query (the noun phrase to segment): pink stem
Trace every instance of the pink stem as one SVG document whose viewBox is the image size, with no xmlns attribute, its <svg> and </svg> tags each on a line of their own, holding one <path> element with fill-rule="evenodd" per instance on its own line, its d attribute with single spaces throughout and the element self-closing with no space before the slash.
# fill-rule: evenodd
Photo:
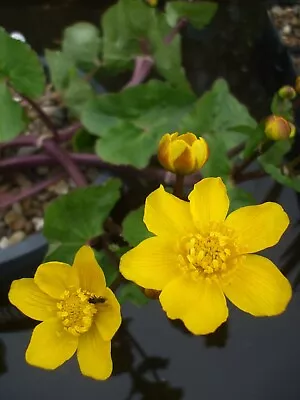
<svg viewBox="0 0 300 400">
<path fill-rule="evenodd" d="M 148 55 L 143 55 L 141 56 L 137 56 L 135 59 L 135 67 L 132 76 L 130 80 L 124 87 L 125 88 L 132 87 L 137 85 L 144 81 L 148 75 L 154 63 L 152 57 Z"/>
<path fill-rule="evenodd" d="M 68 173 L 76 185 L 79 187 L 87 186 L 87 182 L 84 176 L 80 170 L 74 162 L 70 157 L 67 151 L 57 145 L 53 140 L 47 140 L 47 139 L 42 142 L 42 146 L 47 153 L 53 158 L 58 161 L 58 162 Z"/>
<path fill-rule="evenodd" d="M 171 31 L 164 39 L 164 43 L 166 44 L 170 44 L 175 37 L 181 30 L 183 28 L 187 25 L 188 21 L 187 19 L 183 18 L 182 18 L 178 20 L 178 21 Z"/>
<path fill-rule="evenodd" d="M 39 137 L 38 135 L 34 135 L 31 134 L 27 135 L 22 135 L 8 142 L 4 143 L 0 143 L 0 150 L 5 148 L 12 147 L 32 146 L 36 146 L 38 141 Z M 79 122 L 75 122 L 75 123 L 67 127 L 58 131 L 59 135 L 59 142 L 64 142 L 72 138 L 72 137 L 76 132 L 76 131 L 82 127 L 81 123 Z"/>
<path fill-rule="evenodd" d="M 48 179 L 38 183 L 35 185 L 27 189 L 22 190 L 20 193 L 15 196 L 7 195 L 8 196 L 2 194 L 1 196 L 0 203 L 0 209 L 3 208 L 7 207 L 26 198 L 34 195 L 38 193 L 47 187 L 55 183 L 60 180 L 65 176 L 65 172 L 61 172 L 57 174 Z"/>
</svg>

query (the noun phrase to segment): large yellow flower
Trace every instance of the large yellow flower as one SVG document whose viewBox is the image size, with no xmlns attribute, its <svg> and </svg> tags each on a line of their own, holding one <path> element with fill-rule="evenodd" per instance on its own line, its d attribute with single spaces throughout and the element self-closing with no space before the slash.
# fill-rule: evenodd
<svg viewBox="0 0 300 400">
<path fill-rule="evenodd" d="M 214 331 L 229 317 L 225 296 L 240 309 L 255 316 L 268 316 L 280 314 L 284 311 L 291 297 L 291 287 L 288 281 L 270 260 L 259 255 L 250 254 L 272 246 L 277 243 L 289 224 L 289 218 L 280 205 L 270 202 L 261 205 L 243 207 L 226 216 L 229 208 L 229 201 L 225 186 L 220 178 L 207 178 L 196 184 L 189 196 L 190 203 L 183 201 L 164 191 L 162 186 L 147 197 L 145 208 L 144 221 L 149 231 L 156 235 L 142 242 L 123 256 L 121 260 L 120 270 L 124 277 L 135 282 L 142 287 L 161 290 L 159 301 L 170 319 L 181 319 L 189 330 L 195 334 L 206 334 Z"/>
<path fill-rule="evenodd" d="M 72 267 L 68 264 L 57 262 L 50 262 L 40 265 L 36 272 L 34 278 L 24 278 L 13 282 L 9 294 L 9 300 L 25 314 L 31 318 L 43 322 L 35 327 L 26 354 L 26 361 L 32 365 L 51 370 L 56 368 L 72 357 L 77 349 L 77 357 L 82 374 L 97 379 L 103 380 L 108 378 L 112 371 L 111 348 L 111 340 L 121 323 L 120 306 L 113 292 L 107 288 L 104 275 L 96 260 L 92 249 L 88 246 L 82 246 L 77 253 Z"/>
</svg>

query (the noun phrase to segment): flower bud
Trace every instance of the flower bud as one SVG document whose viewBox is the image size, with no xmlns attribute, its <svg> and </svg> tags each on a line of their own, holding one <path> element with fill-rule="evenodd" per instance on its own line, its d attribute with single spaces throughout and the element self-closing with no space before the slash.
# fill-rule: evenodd
<svg viewBox="0 0 300 400">
<path fill-rule="evenodd" d="M 158 2 L 158 0 L 147 0 L 147 2 L 150 6 L 154 7 L 157 6 Z"/>
<path fill-rule="evenodd" d="M 281 87 L 278 91 L 279 96 L 283 99 L 286 99 L 291 100 L 295 98 L 296 97 L 296 93 L 295 89 L 291 86 L 286 85 L 286 86 Z"/>
<path fill-rule="evenodd" d="M 295 85 L 295 89 L 298 94 L 300 93 L 300 77 L 299 75 L 296 79 Z"/>
<path fill-rule="evenodd" d="M 266 119 L 265 124 L 265 133 L 268 138 L 272 140 L 283 140 L 288 139 L 294 137 L 296 130 L 294 125 L 283 118 L 279 116 L 273 115 L 271 115 Z"/>
<path fill-rule="evenodd" d="M 168 133 L 164 135 L 160 141 L 158 149 L 158 160 L 165 169 L 178 174 L 183 175 L 191 174 L 200 169 L 204 165 L 208 158 L 209 154 L 209 149 L 206 141 L 202 138 L 197 138 L 194 134 L 190 132 L 180 135 L 176 132 L 171 134 Z"/>
</svg>

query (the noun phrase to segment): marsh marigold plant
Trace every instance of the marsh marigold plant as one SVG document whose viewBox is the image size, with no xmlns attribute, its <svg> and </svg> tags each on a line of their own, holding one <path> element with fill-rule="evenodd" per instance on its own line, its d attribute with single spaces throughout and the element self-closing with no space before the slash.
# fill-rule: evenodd
<svg viewBox="0 0 300 400">
<path fill-rule="evenodd" d="M 260 205 L 243 207 L 227 215 L 229 208 L 229 200 L 225 186 L 220 178 L 206 178 L 196 184 L 189 196 L 189 202 L 183 201 L 166 192 L 162 186 L 148 196 L 145 206 L 144 221 L 147 227 L 155 236 L 142 241 L 139 245 L 125 254 L 121 260 L 120 269 L 124 277 L 135 282 L 142 287 L 162 291 L 158 299 L 169 318 L 182 320 L 187 328 L 194 334 L 205 334 L 215 331 L 228 317 L 228 310 L 225 296 L 240 309 L 255 316 L 271 316 L 283 313 L 291 297 L 291 287 L 288 281 L 268 258 L 253 254 L 276 244 L 280 239 L 289 224 L 289 218 L 280 205 L 271 201 Z"/>
<path fill-rule="evenodd" d="M 104 275 L 96 260 L 92 249 L 88 246 L 82 246 L 77 253 L 72 267 L 67 264 L 59 262 L 50 262 L 40 265 L 35 274 L 34 278 L 25 278 L 13 281 L 9 294 L 10 302 L 31 318 L 42 322 L 35 327 L 26 353 L 26 361 L 31 365 L 51 370 L 60 366 L 77 352 L 77 357 L 82 374 L 100 380 L 107 379 L 112 373 L 111 340 L 121 324 L 120 306 L 113 292 L 107 288 Z"/>
</svg>

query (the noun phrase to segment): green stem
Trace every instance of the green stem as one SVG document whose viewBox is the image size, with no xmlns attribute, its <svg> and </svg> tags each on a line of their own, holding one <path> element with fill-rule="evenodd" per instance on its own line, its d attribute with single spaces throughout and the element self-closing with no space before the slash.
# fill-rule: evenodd
<svg viewBox="0 0 300 400">
<path fill-rule="evenodd" d="M 262 143 L 262 145 L 257 148 L 252 154 L 241 163 L 239 165 L 235 165 L 232 171 L 231 175 L 234 180 L 238 179 L 238 178 L 245 169 L 255 160 L 270 149 L 274 144 L 275 143 L 274 141 L 266 140 L 266 141 Z"/>
</svg>

